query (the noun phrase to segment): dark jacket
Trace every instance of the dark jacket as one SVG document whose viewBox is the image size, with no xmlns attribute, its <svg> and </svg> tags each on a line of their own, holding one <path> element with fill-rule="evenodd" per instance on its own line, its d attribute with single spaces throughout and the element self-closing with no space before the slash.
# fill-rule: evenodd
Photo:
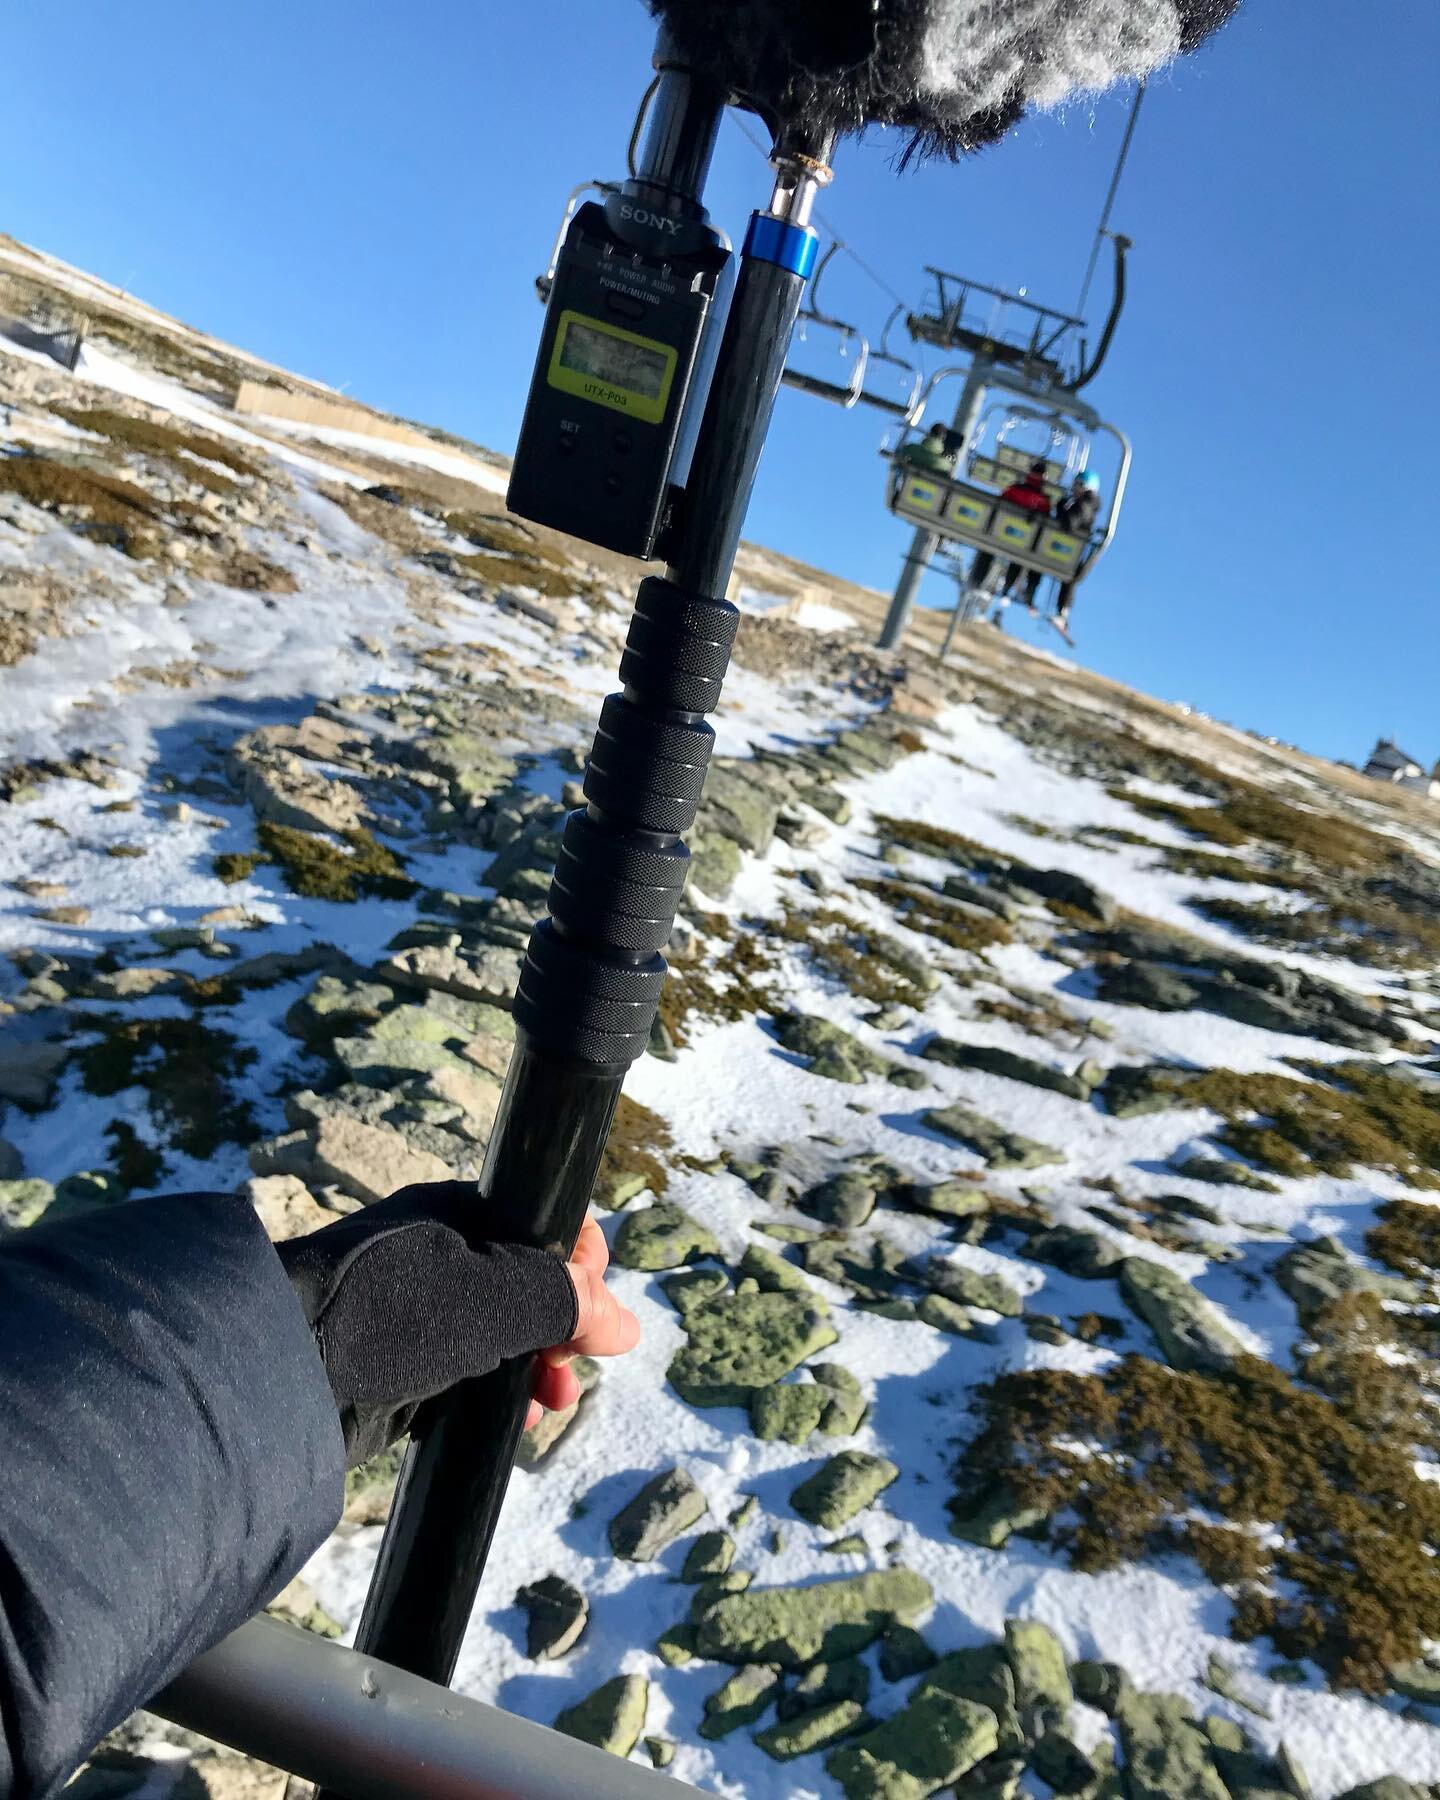
<svg viewBox="0 0 1440 1800">
<path fill-rule="evenodd" d="M 343 1500 L 343 1444 L 335 1400 L 296 1295 L 248 1202 L 233 1195 L 193 1194 L 144 1201 L 0 1237 L 0 1795 L 33 1800 L 54 1794 L 95 1742 L 203 1651 L 262 1607 L 293 1576 L 338 1522 Z"/>
<path fill-rule="evenodd" d="M 1055 515 L 1058 522 L 1068 531 L 1081 536 L 1088 536 L 1093 528 L 1099 509 L 1099 495 L 1092 490 L 1086 488 L 1079 495 L 1071 494 L 1064 496 L 1056 506 Z"/>
<path fill-rule="evenodd" d="M 1040 477 L 1027 474 L 1023 481 L 1008 488 L 1001 495 L 1002 501 L 1049 516 L 1050 512 L 1050 501 Z"/>
</svg>

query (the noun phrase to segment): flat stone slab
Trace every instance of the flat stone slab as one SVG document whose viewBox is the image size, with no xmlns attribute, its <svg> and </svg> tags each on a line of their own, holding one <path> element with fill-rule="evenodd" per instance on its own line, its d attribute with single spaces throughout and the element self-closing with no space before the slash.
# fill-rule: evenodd
<svg viewBox="0 0 1440 1800">
<path fill-rule="evenodd" d="M 667 1373 L 672 1387 L 693 1406 L 747 1405 L 753 1390 L 772 1385 L 811 1356 L 838 1340 L 823 1299 L 790 1292 L 727 1293 L 692 1309 L 684 1319 L 689 1341 L 672 1360 Z"/>
<path fill-rule="evenodd" d="M 830 1661 L 856 1656 L 896 1623 L 910 1623 L 932 1603 L 931 1584 L 913 1571 L 898 1568 L 801 1587 L 768 1588 L 722 1598 L 697 1622 L 695 1646 L 699 1656 L 731 1663 L 767 1662 L 795 1670 L 821 1660 Z"/>
<path fill-rule="evenodd" d="M 1144 1258 L 1130 1257 L 1120 1264 L 1120 1291 L 1123 1299 L 1154 1333 L 1167 1362 L 1174 1368 L 1188 1372 L 1216 1372 L 1228 1368 L 1245 1350 L 1214 1308 L 1185 1279 L 1166 1266 Z"/>
<path fill-rule="evenodd" d="M 673 1541 L 696 1524 L 708 1511 L 704 1494 L 687 1472 L 676 1467 L 653 1478 L 611 1521 L 608 1536 L 614 1555 L 635 1562 L 652 1561 Z"/>
<path fill-rule="evenodd" d="M 1028 1169 L 1065 1162 L 1065 1153 L 1037 1141 L 1007 1130 L 974 1109 L 958 1104 L 944 1108 L 927 1110 L 921 1117 L 926 1126 L 970 1149 L 995 1170 Z"/>
</svg>

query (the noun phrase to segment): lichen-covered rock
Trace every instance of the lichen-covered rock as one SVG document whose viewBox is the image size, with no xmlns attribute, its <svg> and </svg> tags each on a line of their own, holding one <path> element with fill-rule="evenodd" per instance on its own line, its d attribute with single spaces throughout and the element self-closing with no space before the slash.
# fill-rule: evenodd
<svg viewBox="0 0 1440 1800">
<path fill-rule="evenodd" d="M 1394 1693 L 1417 1704 L 1440 1707 L 1440 1668 L 1426 1661 L 1414 1660 L 1398 1666 L 1390 1671 L 1389 1686 Z"/>
<path fill-rule="evenodd" d="M 1227 1369 L 1244 1351 L 1243 1346 L 1207 1301 L 1186 1280 L 1166 1266 L 1145 1258 L 1126 1258 L 1120 1266 L 1120 1292 L 1125 1301 L 1152 1329 L 1167 1363 L 1184 1372 L 1213 1372 Z"/>
<path fill-rule="evenodd" d="M 870 1728 L 873 1723 L 859 1701 L 842 1699 L 814 1707 L 796 1716 L 787 1718 L 756 1734 L 754 1742 L 775 1761 L 787 1761 L 829 1746 L 853 1734 Z"/>
<path fill-rule="evenodd" d="M 313 1130 L 293 1133 L 255 1145 L 250 1152 L 250 1165 L 261 1176 L 289 1174 L 316 1188 L 334 1186 L 368 1205 L 409 1185 L 452 1179 L 451 1167 L 431 1152 L 413 1149 L 400 1132 L 384 1126 L 368 1125 L 346 1115 L 324 1118 Z"/>
<path fill-rule="evenodd" d="M 951 1335 L 968 1336 L 975 1333 L 975 1323 L 966 1307 L 937 1293 L 928 1293 L 923 1296 L 916 1309 L 916 1317 L 922 1322 Z"/>
<path fill-rule="evenodd" d="M 269 1603 L 266 1612 L 321 1637 L 337 1640 L 342 1634 L 343 1627 L 326 1612 L 313 1588 L 303 1578 L 296 1576 Z"/>
<path fill-rule="evenodd" d="M 1089 1098 L 1090 1088 L 1072 1075 L 998 1046 L 979 1044 L 963 1044 L 938 1035 L 932 1038 L 921 1053 L 925 1060 L 939 1062 L 952 1067 L 976 1070 L 1059 1093 L 1067 1097 L 1083 1101 Z"/>
<path fill-rule="evenodd" d="M 637 1270 L 652 1271 L 676 1268 L 702 1257 L 719 1255 L 719 1242 L 710 1231 L 675 1204 L 658 1200 L 646 1210 L 628 1215 L 622 1222 L 614 1245 L 614 1259 L 621 1266 Z"/>
<path fill-rule="evenodd" d="M 807 1294 L 814 1293 L 803 1273 L 781 1255 L 760 1245 L 752 1244 L 746 1248 L 738 1269 L 738 1277 L 753 1279 L 761 1290 Z"/>
<path fill-rule="evenodd" d="M 777 1715 L 782 1720 L 796 1719 L 820 1707 L 846 1701 L 865 1703 L 870 1696 L 871 1678 L 868 1666 L 858 1656 L 837 1661 L 817 1663 L 802 1671 L 794 1684 L 778 1698 Z"/>
<path fill-rule="evenodd" d="M 997 1749 L 1006 1754 L 1022 1751 L 1028 1740 L 1018 1709 L 1015 1676 L 1003 1645 L 993 1643 L 953 1652 L 941 1657 L 916 1686 L 916 1697 L 934 1689 L 984 1708 L 994 1715 L 997 1727 Z"/>
<path fill-rule="evenodd" d="M 918 1277 L 929 1290 L 961 1306 L 982 1308 L 1007 1317 L 1018 1317 L 1022 1310 L 1022 1299 L 1019 1293 L 999 1276 L 980 1272 L 958 1262 L 932 1259 L 919 1270 Z"/>
<path fill-rule="evenodd" d="M 515 992 L 522 960 L 519 951 L 503 946 L 483 945 L 469 951 L 435 943 L 404 948 L 380 965 L 380 972 L 398 985 L 449 994 L 462 999 L 492 1003 L 508 1001 Z"/>
<path fill-rule="evenodd" d="M 701 1534 L 690 1546 L 681 1575 L 681 1581 L 695 1583 L 707 1578 L 726 1574 L 731 1569 L 736 1551 L 735 1541 L 729 1533 L 722 1530 L 712 1530 Z"/>
<path fill-rule="evenodd" d="M 1410 1782 L 1399 1776 L 1392 1775 L 1379 1778 L 1371 1782 L 1353 1787 L 1340 1796 L 1337 1800 L 1429 1800 L 1430 1790 Z"/>
<path fill-rule="evenodd" d="M 575 1356 L 569 1365 L 580 1386 L 580 1398 L 570 1407 L 554 1411 L 544 1411 L 539 1421 L 523 1433 L 516 1459 L 522 1467 L 536 1467 L 550 1455 L 560 1440 L 574 1427 L 586 1404 L 586 1397 L 599 1381 L 599 1364 L 589 1357 Z"/>
<path fill-rule="evenodd" d="M 1061 1163 L 1065 1160 L 1064 1153 L 1037 1141 L 1007 1130 L 974 1109 L 960 1104 L 927 1110 L 921 1120 L 927 1127 L 973 1151 L 995 1170 L 1026 1169 Z"/>
<path fill-rule="evenodd" d="M 909 1625 L 897 1625 L 887 1632 L 879 1654 L 879 1667 L 881 1675 L 886 1682 L 899 1682 L 932 1668 L 938 1660 L 937 1655 L 921 1632 Z"/>
<path fill-rule="evenodd" d="M 1199 1001 L 1199 990 L 1180 976 L 1156 964 L 1136 960 L 1106 971 L 1098 987 L 1098 998 L 1107 1002 L 1132 1005 L 1160 1011 L 1182 1011 L 1192 1007 Z"/>
<path fill-rule="evenodd" d="M 1126 1696 L 1116 1713 L 1124 1759 L 1126 1790 L 1129 1800 L 1228 1800 L 1227 1791 L 1213 1762 L 1207 1739 L 1197 1726 L 1191 1710 L 1181 1698 L 1164 1694 L 1140 1694 L 1133 1691 Z"/>
<path fill-rule="evenodd" d="M 726 1596 L 745 1592 L 752 1585 L 753 1577 L 752 1571 L 732 1569 L 725 1573 L 707 1576 L 700 1580 L 692 1592 L 689 1614 L 690 1621 L 697 1621 L 720 1599 Z"/>
<path fill-rule="evenodd" d="M 1083 1279 L 1098 1279 L 1114 1275 L 1125 1254 L 1114 1243 L 1097 1233 L 1066 1226 L 1057 1226 L 1032 1234 L 1023 1244 L 1023 1254 L 1030 1259 L 1058 1268 L 1064 1273 Z"/>
<path fill-rule="evenodd" d="M 740 874 L 743 860 L 740 845 L 731 837 L 716 831 L 707 831 L 697 830 L 691 844 L 691 854 L 687 876 L 687 885 L 712 899 L 724 899 Z"/>
<path fill-rule="evenodd" d="M 101 1208 L 119 1204 L 128 1199 L 128 1190 L 114 1175 L 102 1170 L 87 1170 L 66 1177 L 56 1184 L 53 1201 L 46 1210 L 46 1223 L 53 1223 Z"/>
<path fill-rule="evenodd" d="M 930 1583 L 909 1569 L 897 1568 L 801 1587 L 781 1587 L 750 1591 L 720 1599 L 696 1624 L 696 1652 L 703 1657 L 731 1663 L 772 1662 L 783 1668 L 799 1669 L 820 1660 L 833 1661 L 856 1656 L 896 1623 L 910 1623 L 932 1603 Z"/>
<path fill-rule="evenodd" d="M 1278 1185 L 1245 1165 L 1234 1160 L 1200 1155 L 1191 1155 L 1173 1163 L 1172 1168 L 1178 1176 L 1215 1185 L 1239 1186 L 1255 1191 L 1273 1194 L 1279 1192 Z"/>
<path fill-rule="evenodd" d="M 842 1365 L 827 1363 L 813 1363 L 808 1367 L 812 1380 L 827 1391 L 827 1407 L 820 1424 L 821 1433 L 830 1436 L 849 1436 L 859 1429 L 867 1408 L 867 1402 L 858 1378 Z"/>
<path fill-rule="evenodd" d="M 1077 1794 L 1089 1789 L 1097 1777 L 1097 1766 L 1066 1733 L 1052 1729 L 1041 1735 L 1031 1752 L 1030 1767 L 1055 1792 L 1062 1795 Z"/>
<path fill-rule="evenodd" d="M 1117 1663 L 1094 1660 L 1082 1660 L 1071 1665 L 1070 1674 L 1073 1690 L 1079 1700 L 1113 1719 L 1134 1690 L 1127 1672 Z"/>
<path fill-rule="evenodd" d="M 684 1321 L 689 1340 L 671 1361 L 667 1377 L 680 1396 L 695 1406 L 747 1405 L 752 1390 L 772 1385 L 811 1356 L 837 1340 L 825 1302 L 817 1296 L 759 1291 L 745 1294 L 724 1294 L 692 1310 Z"/>
<path fill-rule="evenodd" d="M 0 1182 L 0 1228 L 21 1229 L 26 1228 L 38 1220 L 55 1199 L 55 1188 L 48 1182 L 37 1179 L 13 1179 Z"/>
<path fill-rule="evenodd" d="M 672 1542 L 698 1522 L 708 1509 L 704 1494 L 687 1471 L 675 1467 L 651 1479 L 609 1524 L 609 1540 L 615 1556 L 638 1563 L 653 1560 Z"/>
<path fill-rule="evenodd" d="M 774 835 L 779 808 L 775 798 L 755 779 L 754 772 L 737 760 L 726 759 L 711 763 L 706 780 L 702 810 L 704 823 L 726 837 L 733 839 L 742 849 L 758 854 L 766 849 Z"/>
<path fill-rule="evenodd" d="M 1043 1511 L 1022 1506 L 1009 1486 L 1002 1481 L 994 1481 L 978 1493 L 962 1495 L 951 1501 L 946 1509 L 951 1512 L 950 1533 L 956 1537 L 987 1549 L 1000 1549 L 1014 1533 L 1028 1531 L 1043 1523 L 1046 1516 Z"/>
<path fill-rule="evenodd" d="M 870 1731 L 834 1749 L 826 1759 L 826 1770 L 841 1783 L 848 1800 L 920 1800 L 952 1784 L 998 1747 L 998 1728 L 995 1716 L 985 1708 L 937 1689 L 918 1695 L 901 1712 Z"/>
<path fill-rule="evenodd" d="M 779 1667 L 763 1664 L 750 1664 L 741 1668 L 716 1691 L 704 1699 L 704 1715 L 699 1726 L 699 1735 L 709 1740 L 719 1740 L 740 1727 L 757 1721 L 779 1695 L 782 1683 Z"/>
<path fill-rule="evenodd" d="M 1015 1680 L 1016 1705 L 1027 1734 L 1035 1736 L 1048 1729 L 1059 1729 L 1066 1721 L 1074 1698 L 1064 1650 L 1054 1631 L 1039 1621 L 1006 1620 L 1004 1631 L 1005 1653 Z"/>
<path fill-rule="evenodd" d="M 752 1392 L 749 1405 L 751 1426 L 755 1436 L 763 1441 L 782 1441 L 801 1446 L 817 1430 L 832 1405 L 832 1397 L 824 1387 L 810 1382 L 771 1384 Z"/>
<path fill-rule="evenodd" d="M 864 1224 L 874 1210 L 878 1193 L 875 1184 L 864 1175 L 851 1171 L 843 1171 L 829 1177 L 806 1191 L 796 1202 L 799 1209 L 822 1223 L 848 1229 Z"/>
<path fill-rule="evenodd" d="M 535 1660 L 552 1660 L 561 1657 L 575 1645 L 584 1631 L 588 1618 L 588 1601 L 581 1591 L 557 1575 L 551 1574 L 520 1588 L 515 1600 L 527 1613 L 527 1634 L 526 1655 Z"/>
<path fill-rule="evenodd" d="M 846 1450 L 838 1453 L 791 1492 L 791 1504 L 800 1515 L 823 1529 L 835 1529 L 847 1522 L 875 1500 L 899 1475 L 898 1466 L 886 1458 L 855 1450 Z"/>
<path fill-rule="evenodd" d="M 667 1276 L 661 1284 L 667 1296 L 683 1320 L 696 1308 L 715 1298 L 729 1288 L 729 1278 L 723 1269 L 704 1268 Z"/>
<path fill-rule="evenodd" d="M 1321 1237 L 1288 1250 L 1275 1264 L 1275 1280 L 1294 1302 L 1303 1324 L 1311 1319 L 1324 1305 L 1355 1292 L 1372 1293 L 1383 1299 L 1413 1304 L 1424 1297 L 1415 1283 L 1395 1277 L 1382 1275 L 1347 1254 L 1334 1237 Z"/>
<path fill-rule="evenodd" d="M 696 1659 L 696 1627 L 691 1621 L 685 1620 L 672 1625 L 662 1633 L 656 1644 L 656 1652 L 668 1667 L 683 1667 Z"/>
<path fill-rule="evenodd" d="M 811 1072 L 835 1080 L 854 1085 L 873 1075 L 883 1075 L 890 1066 L 886 1059 L 871 1050 L 852 1034 L 818 1016 L 790 1010 L 775 1019 L 776 1032 L 783 1047 L 796 1055 L 810 1059 Z"/>
<path fill-rule="evenodd" d="M 396 1001 L 394 990 L 386 985 L 356 976 L 322 974 L 311 989 L 291 1006 L 285 1015 L 284 1027 L 287 1032 L 314 1045 L 326 1044 L 337 1036 L 348 1035 L 378 1022 L 385 1007 Z"/>
<path fill-rule="evenodd" d="M 973 1181 L 956 1177 L 939 1183 L 899 1182 L 887 1191 L 886 1197 L 891 1203 L 902 1208 L 944 1218 L 979 1218 L 991 1210 L 990 1196 Z"/>
<path fill-rule="evenodd" d="M 1113 898 L 1087 879 L 1069 871 L 1058 869 L 1037 869 L 1018 863 L 1011 867 L 1008 878 L 1014 886 L 1085 913 L 1103 927 L 1113 924 L 1119 916 L 1119 908 Z"/>
<path fill-rule="evenodd" d="M 648 1700 L 648 1682 L 639 1675 L 621 1675 L 611 1678 L 583 1700 L 561 1712 L 554 1723 L 557 1730 L 621 1757 L 628 1757 L 643 1732 Z"/>
</svg>

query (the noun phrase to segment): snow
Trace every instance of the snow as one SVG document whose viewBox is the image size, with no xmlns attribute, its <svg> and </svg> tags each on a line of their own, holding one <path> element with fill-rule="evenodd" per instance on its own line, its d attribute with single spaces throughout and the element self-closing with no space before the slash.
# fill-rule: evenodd
<svg viewBox="0 0 1440 1800">
<path fill-rule="evenodd" d="M 808 629 L 827 632 L 855 629 L 858 623 L 853 616 L 839 608 L 818 601 L 806 600 L 794 615 L 794 623 Z"/>
</svg>

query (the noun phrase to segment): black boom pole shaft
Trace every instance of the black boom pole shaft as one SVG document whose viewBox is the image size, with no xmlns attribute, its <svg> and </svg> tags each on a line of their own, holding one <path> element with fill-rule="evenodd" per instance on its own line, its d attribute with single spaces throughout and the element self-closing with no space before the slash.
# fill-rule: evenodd
<svg viewBox="0 0 1440 1800">
<path fill-rule="evenodd" d="M 694 821 L 714 736 L 703 717 L 717 707 L 739 613 L 723 598 L 816 240 L 806 218 L 831 145 L 812 145 L 816 158 L 776 151 L 776 184 L 769 211 L 753 214 L 693 456 L 679 532 L 667 575 L 642 581 L 621 664 L 622 691 L 605 700 L 584 783 L 587 806 L 567 818 L 545 918 L 531 935 L 515 1001 L 517 1039 L 479 1186 L 477 1206 L 487 1235 L 568 1254 L 582 1225 L 626 1070 L 647 1046 L 666 968 L 659 952 L 671 934 L 689 859 L 681 838 Z M 423 1414 L 406 1456 L 358 1633 L 357 1648 L 432 1680 L 449 1683 L 466 1630 L 522 1431 L 532 1373 L 528 1358 L 452 1390 Z M 670 144 L 694 180 L 703 181 L 723 97 L 689 74 L 666 84 L 663 73 L 640 178 L 656 181 L 654 148 Z"/>
</svg>

